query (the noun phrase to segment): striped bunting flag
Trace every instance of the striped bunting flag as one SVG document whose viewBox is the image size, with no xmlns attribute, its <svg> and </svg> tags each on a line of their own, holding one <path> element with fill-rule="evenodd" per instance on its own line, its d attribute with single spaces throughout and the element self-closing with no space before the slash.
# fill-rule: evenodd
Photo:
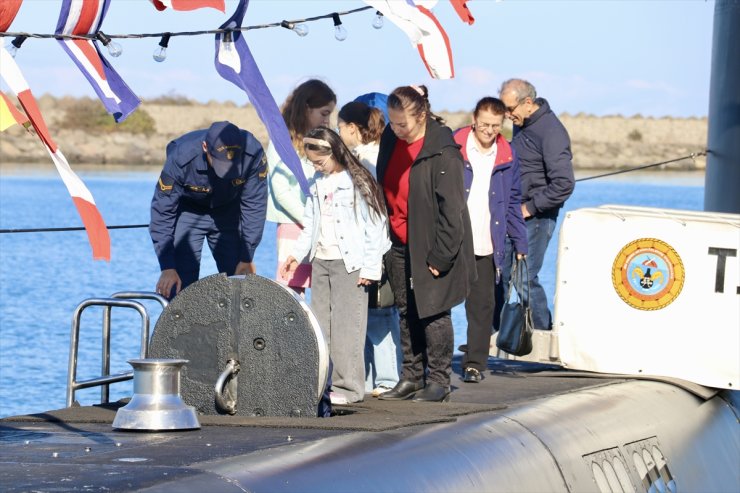
<svg viewBox="0 0 740 493">
<path fill-rule="evenodd" d="M 465 22 L 472 26 L 475 20 L 466 4 L 468 0 L 450 0 L 452 4 L 454 9 L 463 22 Z"/>
<path fill-rule="evenodd" d="M 0 91 L 0 131 L 4 131 L 8 128 L 16 124 L 24 126 L 29 122 L 28 118 L 16 108 L 7 95 Z"/>
<path fill-rule="evenodd" d="M 0 0 L 0 31 L 4 32 L 7 31 L 15 17 L 21 5 L 22 0 Z"/>
<path fill-rule="evenodd" d="M 103 103 L 106 109 L 114 118 L 116 122 L 121 122 L 133 112 L 140 103 L 139 99 L 126 84 L 101 53 L 97 46 L 96 42 L 84 39 L 59 39 L 59 43 L 72 59 L 88 80 Z M 110 0 L 63 0 L 60 14 L 55 33 L 69 35 L 85 35 L 97 33 L 102 25 Z"/>
<path fill-rule="evenodd" d="M 158 11 L 162 11 L 168 8 L 179 11 L 188 11 L 206 7 L 214 8 L 223 12 L 225 11 L 225 4 L 224 0 L 150 0 L 151 2 Z"/>
<path fill-rule="evenodd" d="M 365 0 L 365 3 L 382 13 L 387 19 L 402 30 L 416 47 L 431 77 L 438 79 L 449 79 L 454 77 L 453 59 L 448 36 L 434 14 L 426 7 L 420 4 L 424 3 L 430 5 L 434 3 L 420 1 L 415 3 L 411 0 L 402 1 L 394 0 Z"/>
<path fill-rule="evenodd" d="M 241 31 L 231 31 L 231 43 L 227 43 L 224 34 L 218 33 L 215 39 L 215 64 L 217 72 L 224 78 L 244 90 L 260 118 L 265 125 L 269 136 L 279 155 L 288 168 L 293 172 L 304 194 L 309 195 L 309 185 L 296 152 L 293 147 L 289 132 L 278 107 L 260 71 Z M 233 15 L 220 29 L 235 29 L 241 27 L 248 5 L 248 0 L 240 0 Z"/>
<path fill-rule="evenodd" d="M 107 228 L 90 192 L 82 181 L 72 170 L 63 154 L 51 137 L 35 98 L 14 59 L 3 46 L 0 46 L 0 76 L 5 82 L 18 99 L 33 127 L 49 153 L 78 211 L 88 235 L 88 239 L 92 248 L 94 260 L 100 259 L 110 261 L 110 238 Z"/>
</svg>

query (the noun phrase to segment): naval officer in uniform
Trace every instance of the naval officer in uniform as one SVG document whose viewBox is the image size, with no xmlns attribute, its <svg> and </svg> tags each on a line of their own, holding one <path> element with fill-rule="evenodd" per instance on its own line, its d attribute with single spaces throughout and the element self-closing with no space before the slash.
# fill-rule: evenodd
<svg viewBox="0 0 740 493">
<path fill-rule="evenodd" d="M 209 128 L 190 132 L 169 143 L 166 150 L 166 161 L 155 189 L 151 207 L 150 233 L 162 272 L 156 286 L 156 292 L 170 299 L 198 279 L 203 242 L 206 237 L 219 271 L 231 275 L 254 273 L 253 256 L 262 236 L 265 221 L 267 197 L 267 168 L 262 147 L 251 133 L 240 129 L 230 122 L 214 122 Z"/>
</svg>

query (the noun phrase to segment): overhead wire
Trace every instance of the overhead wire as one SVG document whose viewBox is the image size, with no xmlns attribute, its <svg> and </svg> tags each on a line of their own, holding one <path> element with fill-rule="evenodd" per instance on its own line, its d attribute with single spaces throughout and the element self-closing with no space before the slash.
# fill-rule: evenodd
<svg viewBox="0 0 740 493">
<path fill-rule="evenodd" d="M 109 39 L 118 39 L 167 38 L 179 36 L 194 36 L 210 34 L 219 34 L 236 31 L 246 31 L 280 27 L 291 29 L 298 24 L 318 21 L 324 19 L 332 19 L 336 27 L 339 16 L 349 15 L 372 9 L 371 5 L 354 9 L 298 19 L 246 26 L 230 29 L 219 29 L 192 31 L 119 34 L 108 34 L 101 31 L 85 35 L 46 34 L 22 32 L 0 32 L 0 37 L 13 37 L 17 39 L 20 46 L 26 38 L 45 39 L 69 39 L 98 40 L 102 37 Z M 581 178 L 574 180 L 578 182 L 590 180 L 652 168 L 706 155 L 710 151 L 706 150 L 665 161 L 634 167 L 621 169 L 606 173 Z M 20 228 L 0 229 L 0 234 L 21 233 L 83 231 L 85 227 L 61 227 L 59 228 Z M 117 225 L 107 226 L 108 230 L 121 229 L 148 228 L 149 224 L 137 224 L 135 225 Z"/>
<path fill-rule="evenodd" d="M 694 159 L 701 156 L 706 156 L 710 151 L 706 149 L 702 151 L 660 162 L 622 169 L 602 174 L 580 178 L 574 181 L 578 182 L 607 177 L 609 176 L 637 171 L 655 167 L 674 163 L 688 159 Z M 0 229 L 0 234 L 19 233 L 54 232 L 71 231 L 84 231 L 85 227 L 60 227 L 58 228 L 22 228 Z M 149 228 L 149 224 L 137 224 L 135 225 L 115 225 L 107 226 L 108 230 L 121 229 Z"/>
<path fill-rule="evenodd" d="M 126 39 L 159 38 L 167 34 L 172 37 L 179 36 L 194 36 L 210 34 L 219 34 L 236 31 L 246 31 L 271 28 L 276 27 L 285 27 L 290 24 L 293 25 L 309 22 L 313 22 L 324 19 L 330 19 L 335 20 L 337 16 L 342 16 L 349 15 L 373 9 L 370 5 L 349 10 L 329 13 L 300 19 L 288 20 L 248 26 L 244 26 L 227 29 L 219 29 L 192 31 L 147 33 L 115 34 L 104 33 L 109 39 Z M 42 39 L 73 40 L 94 40 L 99 39 L 99 35 L 102 31 L 97 32 L 84 35 L 54 34 L 48 34 L 21 32 L 0 32 L 0 37 L 16 37 Z"/>
</svg>

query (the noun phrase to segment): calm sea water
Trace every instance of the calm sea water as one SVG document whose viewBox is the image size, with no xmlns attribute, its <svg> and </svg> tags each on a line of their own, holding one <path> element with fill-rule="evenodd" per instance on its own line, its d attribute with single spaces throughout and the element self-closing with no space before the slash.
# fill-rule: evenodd
<svg viewBox="0 0 740 493">
<path fill-rule="evenodd" d="M 64 407 L 72 313 L 82 300 L 94 297 L 106 297 L 118 291 L 152 291 L 160 274 L 147 229 L 111 230 L 112 258 L 110 263 L 92 261 L 85 232 L 0 234 L 0 417 L 42 411 Z M 703 205 L 703 175 L 694 173 L 643 172 L 578 183 L 574 194 L 567 203 L 566 210 L 614 203 L 701 211 Z M 82 225 L 59 177 L 52 172 L 32 173 L 14 171 L 0 176 L 0 229 L 69 227 Z M 149 219 L 149 207 L 157 172 L 101 172 L 91 171 L 79 173 L 90 189 L 108 225 L 147 224 Z M 133 310 L 115 309 L 112 316 L 111 373 L 131 370 L 125 360 L 138 357 L 140 318 Z M 100 341 L 102 309 L 95 307 L 86 310 L 82 318 L 78 380 L 100 376 Z M 267 222 L 262 242 L 255 255 L 259 274 L 270 277 L 275 273 L 275 226 Z M 551 301 L 554 291 L 557 242 L 555 238 L 550 245 L 541 278 Z M 452 310 L 456 346 L 466 341 L 466 322 L 462 305 Z M 124 382 L 111 386 L 111 400 L 132 395 L 132 382 Z M 83 405 L 99 402 L 100 388 L 78 391 L 77 398 Z M 203 277 L 217 271 L 206 247 L 201 273 Z M 160 312 L 157 303 L 146 303 L 152 316 L 152 328 Z"/>
</svg>

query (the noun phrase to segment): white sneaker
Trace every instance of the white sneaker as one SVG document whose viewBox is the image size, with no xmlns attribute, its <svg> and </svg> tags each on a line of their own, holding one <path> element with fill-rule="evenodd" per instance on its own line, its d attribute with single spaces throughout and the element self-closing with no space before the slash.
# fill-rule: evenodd
<svg viewBox="0 0 740 493">
<path fill-rule="evenodd" d="M 345 405 L 349 402 L 347 398 L 344 394 L 337 392 L 330 392 L 330 400 L 333 405 Z"/>
<path fill-rule="evenodd" d="M 374 389 L 373 388 L 372 394 L 371 392 L 372 397 L 376 397 L 376 398 L 385 393 L 393 389 L 391 388 L 383 385 L 379 385 L 379 386 Z"/>
</svg>

